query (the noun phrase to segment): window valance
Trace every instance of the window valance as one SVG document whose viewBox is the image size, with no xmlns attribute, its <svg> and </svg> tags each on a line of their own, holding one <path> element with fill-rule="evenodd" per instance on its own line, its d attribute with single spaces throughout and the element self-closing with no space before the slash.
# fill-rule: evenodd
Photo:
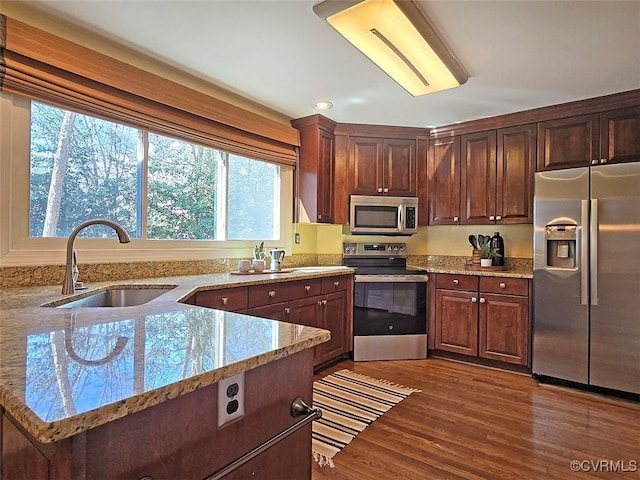
<svg viewBox="0 0 640 480">
<path fill-rule="evenodd" d="M 134 126 L 144 127 L 162 134 L 170 135 L 240 155 L 286 166 L 295 166 L 297 156 L 298 134 L 293 128 L 197 91 L 6 16 L 0 14 L 0 87 L 2 91 L 21 95 L 57 106 L 95 115 Z"/>
</svg>

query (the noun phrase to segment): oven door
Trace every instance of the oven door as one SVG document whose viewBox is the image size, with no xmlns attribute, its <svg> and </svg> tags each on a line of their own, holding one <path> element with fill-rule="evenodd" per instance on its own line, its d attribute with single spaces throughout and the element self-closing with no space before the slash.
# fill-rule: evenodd
<svg viewBox="0 0 640 480">
<path fill-rule="evenodd" d="M 353 317 L 354 345 L 354 361 L 405 359 L 426 359 L 427 349 L 427 326 L 426 277 L 415 275 L 414 280 L 410 280 L 411 274 L 394 279 L 371 275 L 356 275 L 356 281 L 354 285 L 354 313 Z"/>
</svg>

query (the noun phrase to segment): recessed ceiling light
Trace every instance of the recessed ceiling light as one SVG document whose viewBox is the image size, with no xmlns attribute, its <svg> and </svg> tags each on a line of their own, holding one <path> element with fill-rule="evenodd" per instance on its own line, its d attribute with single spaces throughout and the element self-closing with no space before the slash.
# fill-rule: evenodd
<svg viewBox="0 0 640 480">
<path fill-rule="evenodd" d="M 333 104 L 329 101 L 319 101 L 313 104 L 313 108 L 319 110 L 327 110 L 333 107 Z"/>
</svg>

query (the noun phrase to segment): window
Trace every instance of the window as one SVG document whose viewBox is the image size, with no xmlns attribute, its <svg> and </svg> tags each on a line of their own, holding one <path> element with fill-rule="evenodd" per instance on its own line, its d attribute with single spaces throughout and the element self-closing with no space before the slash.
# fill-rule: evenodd
<svg viewBox="0 0 640 480">
<path fill-rule="evenodd" d="M 0 222 L 0 266 L 43 265 L 63 262 L 67 236 L 79 223 L 92 218 L 107 218 L 122 224 L 134 240 L 125 246 L 115 243 L 112 229 L 97 224 L 82 231 L 77 244 L 83 262 L 224 259 L 250 256 L 257 241 L 264 241 L 267 247 L 292 248 L 293 168 L 250 158 L 134 126 L 68 110 L 0 92 L 0 207 L 3 212 Z"/>
<path fill-rule="evenodd" d="M 134 238 L 161 240 L 273 240 L 279 238 L 280 167 L 187 142 L 32 101 L 31 114 L 30 237 L 67 237 L 78 223 L 94 218 L 107 218 L 122 224 Z M 110 230 L 100 226 L 81 232 L 88 237 L 111 236 Z"/>
</svg>

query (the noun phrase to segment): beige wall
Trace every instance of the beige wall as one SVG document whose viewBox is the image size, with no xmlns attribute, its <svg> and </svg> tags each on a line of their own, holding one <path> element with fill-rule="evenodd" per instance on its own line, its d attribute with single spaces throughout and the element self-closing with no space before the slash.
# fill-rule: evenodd
<svg viewBox="0 0 640 480">
<path fill-rule="evenodd" d="M 409 237 L 361 236 L 342 235 L 342 225 L 306 224 L 295 224 L 294 231 L 300 234 L 301 243 L 293 248 L 293 254 L 342 254 L 342 243 L 346 241 L 354 241 L 403 242 L 407 243 L 408 253 L 412 255 L 439 255 L 470 256 L 471 248 L 468 241 L 468 235 L 473 234 L 493 235 L 497 230 L 503 236 L 505 243 L 506 257 L 532 258 L 532 247 L 533 229 L 532 225 L 471 226 L 437 226 L 421 227 L 416 235 Z"/>
</svg>

